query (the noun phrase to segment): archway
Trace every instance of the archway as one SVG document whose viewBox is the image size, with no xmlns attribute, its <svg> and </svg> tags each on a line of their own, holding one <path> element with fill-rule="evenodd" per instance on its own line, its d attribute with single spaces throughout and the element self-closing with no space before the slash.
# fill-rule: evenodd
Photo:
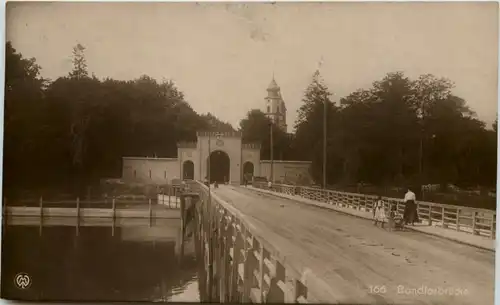
<svg viewBox="0 0 500 305">
<path fill-rule="evenodd" d="M 214 151 L 210 154 L 209 166 L 210 170 L 210 182 L 212 183 L 216 181 L 219 183 L 229 182 L 230 176 L 230 159 L 227 153 L 222 151 L 218 150 Z"/>
<path fill-rule="evenodd" d="M 252 181 L 252 177 L 254 176 L 254 166 L 252 162 L 247 161 L 247 162 L 244 163 L 243 168 L 243 177 L 248 181 Z"/>
<path fill-rule="evenodd" d="M 183 179 L 194 179 L 194 164 L 192 161 L 188 160 L 183 163 Z"/>
</svg>

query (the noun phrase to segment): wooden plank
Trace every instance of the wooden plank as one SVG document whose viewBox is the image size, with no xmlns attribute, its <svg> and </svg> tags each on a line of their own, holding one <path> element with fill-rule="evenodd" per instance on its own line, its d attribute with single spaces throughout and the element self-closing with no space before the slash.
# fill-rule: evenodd
<svg viewBox="0 0 500 305">
<path fill-rule="evenodd" d="M 35 216 L 52 217 L 72 217 L 77 218 L 78 212 L 81 218 L 113 218 L 114 215 L 118 218 L 150 218 L 150 210 L 146 209 L 118 209 L 114 211 L 111 209 L 87 208 L 78 209 L 76 208 L 43 208 L 43 213 L 39 207 L 6 207 L 6 214 L 10 216 L 29 217 Z M 180 210 L 168 209 L 153 209 L 151 212 L 151 218 L 180 218 Z"/>
<path fill-rule="evenodd" d="M 108 227 L 112 226 L 121 227 L 142 227 L 149 226 L 150 222 L 149 219 L 137 218 L 118 218 L 114 222 L 112 218 L 80 218 L 79 220 L 75 217 L 47 217 L 43 219 L 43 226 L 83 226 L 87 227 L 94 226 Z M 37 216 L 8 216 L 7 218 L 8 226 L 39 226 L 41 217 Z M 155 219 L 151 222 L 153 226 L 157 226 L 173 228 L 180 228 L 180 219 Z"/>
</svg>

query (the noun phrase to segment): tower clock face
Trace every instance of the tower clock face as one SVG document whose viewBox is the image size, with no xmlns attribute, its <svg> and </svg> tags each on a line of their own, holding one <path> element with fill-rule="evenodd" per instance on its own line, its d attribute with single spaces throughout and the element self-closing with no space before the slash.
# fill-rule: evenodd
<svg viewBox="0 0 500 305">
<path fill-rule="evenodd" d="M 216 140 L 216 145 L 219 146 L 223 146 L 224 144 L 223 140 L 219 139 Z"/>
</svg>

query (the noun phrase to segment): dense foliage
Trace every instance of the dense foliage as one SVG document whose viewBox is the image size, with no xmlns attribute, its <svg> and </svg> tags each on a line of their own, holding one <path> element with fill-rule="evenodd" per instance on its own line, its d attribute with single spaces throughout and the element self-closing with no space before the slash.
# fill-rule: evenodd
<svg viewBox="0 0 500 305">
<path fill-rule="evenodd" d="M 121 81 L 110 79 L 101 80 L 87 73 L 84 54 L 85 48 L 78 44 L 73 51 L 73 69 L 67 76 L 51 81 L 40 78 L 40 68 L 33 59 L 25 59 L 7 42 L 6 49 L 5 141 L 4 146 L 4 192 L 11 193 L 21 189 L 46 188 L 56 187 L 72 192 L 81 192 L 86 185 L 96 184 L 102 177 L 119 177 L 121 173 L 121 156 L 175 157 L 177 152 L 176 143 L 180 141 L 195 141 L 197 130 L 234 130 L 230 124 L 222 122 L 210 114 L 198 115 L 185 100 L 183 95 L 171 81 L 159 82 L 145 75 L 131 81 Z"/>
<path fill-rule="evenodd" d="M 461 186 L 486 186 L 494 188 L 496 181 L 496 150 L 497 144 L 496 121 L 492 130 L 487 129 L 484 123 L 477 119 L 464 100 L 452 94 L 453 85 L 449 80 L 437 78 L 431 75 L 422 75 L 416 80 L 411 80 L 402 73 L 388 73 L 382 80 L 374 82 L 372 88 L 356 91 L 341 99 L 339 105 L 333 104 L 330 99 L 330 93 L 316 72 L 311 84 L 306 90 L 296 125 L 295 151 L 300 152 L 301 158 L 313 161 L 312 173 L 317 181 L 321 181 L 322 169 L 323 125 L 324 103 L 327 102 L 327 184 L 352 184 L 362 182 L 378 185 L 439 184 L 455 184 Z"/>
<path fill-rule="evenodd" d="M 436 183 L 494 187 L 496 179 L 497 122 L 490 131 L 473 113 L 464 100 L 452 94 L 453 84 L 448 80 L 425 74 L 414 81 L 399 73 L 388 73 L 382 80 L 374 82 L 371 88 L 358 90 L 341 99 L 339 104 L 331 102 L 331 94 L 317 72 L 305 92 L 293 135 L 284 132 L 270 124 L 270 120 L 259 110 L 250 110 L 239 126 L 244 142 L 260 142 L 262 146 L 261 159 L 270 159 L 270 131 L 273 130 L 274 159 L 313 161 L 312 175 L 318 182 L 322 180 L 323 118 L 326 110 L 327 124 L 327 183 L 331 185 L 351 185 L 361 182 L 377 185 L 392 186 L 414 183 L 432 184 Z M 121 156 L 175 157 L 177 141 L 194 141 L 198 130 L 230 131 L 233 127 L 210 114 L 199 115 L 187 103 L 182 92 L 170 81 L 159 82 L 145 75 L 130 81 L 100 79 L 88 73 L 83 46 L 77 45 L 73 51 L 73 69 L 67 76 L 51 81 L 40 78 L 40 68 L 33 59 L 25 59 L 7 42 L 6 51 L 5 126 L 4 143 L 4 192 L 11 193 L 21 189 L 45 188 L 54 187 L 79 192 L 86 186 L 98 182 L 100 178 L 121 176 Z"/>
<path fill-rule="evenodd" d="M 273 144 L 273 156 L 275 160 L 286 160 L 293 159 L 293 154 L 291 150 L 291 143 L 292 137 L 280 129 L 276 125 L 271 124 L 271 120 L 260 110 L 254 109 L 249 111 L 244 119 L 240 121 L 240 129 L 242 133 L 242 141 L 248 143 L 261 143 L 261 159 L 270 160 L 271 158 L 271 130 L 272 128 Z"/>
</svg>

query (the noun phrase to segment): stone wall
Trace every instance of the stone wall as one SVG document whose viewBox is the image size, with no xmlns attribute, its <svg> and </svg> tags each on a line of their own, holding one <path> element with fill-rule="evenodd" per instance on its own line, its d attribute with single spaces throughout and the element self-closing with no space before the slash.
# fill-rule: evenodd
<svg viewBox="0 0 500 305">
<path fill-rule="evenodd" d="M 299 179 L 299 177 L 311 179 L 310 170 L 312 162 L 308 161 L 290 161 L 274 160 L 273 165 L 274 177 L 274 181 L 287 181 L 294 182 Z M 271 175 L 271 160 L 261 160 L 260 163 L 260 176 L 270 179 Z"/>
<path fill-rule="evenodd" d="M 180 170 L 182 173 L 182 177 L 186 177 L 186 173 L 184 171 L 185 168 L 184 165 L 187 161 L 189 161 L 193 162 L 194 166 L 194 179 L 199 180 L 200 172 L 200 159 L 199 161 L 200 156 L 198 150 L 195 145 L 195 147 L 178 147 L 178 154 Z"/>
<path fill-rule="evenodd" d="M 137 181 L 137 182 L 163 184 L 168 183 L 173 179 L 179 179 L 181 173 L 180 172 L 179 162 L 177 158 L 155 158 L 133 157 L 123 157 L 122 179 L 127 182 Z"/>
<path fill-rule="evenodd" d="M 240 184 L 243 175 L 244 165 L 253 167 L 253 176 L 270 177 L 271 162 L 267 160 L 260 160 L 260 144 L 256 143 L 242 144 L 241 133 L 235 132 L 216 133 L 212 132 L 197 132 L 198 142 L 186 142 L 178 143 L 178 158 L 155 158 L 133 157 L 124 157 L 122 177 L 124 181 L 147 183 L 169 183 L 173 179 L 182 179 L 186 177 L 184 170 L 184 164 L 189 161 L 193 163 L 195 180 L 203 180 L 207 175 L 207 163 L 209 152 L 221 151 L 229 156 L 230 164 L 229 183 Z M 274 165 L 274 181 L 295 182 L 300 177 L 310 179 L 309 171 L 311 166 L 311 162 L 305 161 L 287 161 L 275 160 Z"/>
<path fill-rule="evenodd" d="M 260 145 L 254 144 L 243 144 L 242 151 L 242 174 L 246 163 L 251 163 L 253 166 L 253 176 L 260 176 Z"/>
</svg>

